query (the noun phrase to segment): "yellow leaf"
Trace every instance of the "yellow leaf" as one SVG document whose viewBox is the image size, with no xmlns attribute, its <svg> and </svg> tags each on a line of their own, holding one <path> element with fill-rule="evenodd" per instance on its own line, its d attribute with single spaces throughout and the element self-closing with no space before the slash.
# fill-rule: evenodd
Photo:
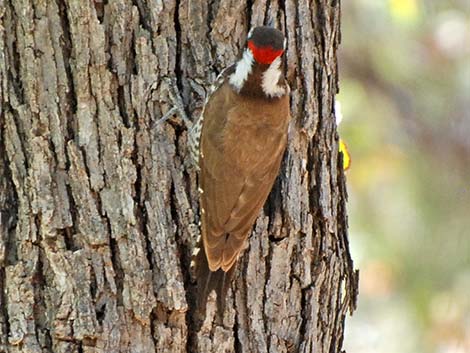
<svg viewBox="0 0 470 353">
<path fill-rule="evenodd" d="M 393 17 L 398 20 L 413 21 L 418 17 L 418 0 L 389 0 L 390 11 Z"/>
<path fill-rule="evenodd" d="M 343 140 L 341 138 L 339 141 L 339 153 L 340 151 L 343 155 L 343 168 L 344 170 L 348 170 L 351 164 L 351 157 L 347 148 L 347 146 Z"/>
</svg>

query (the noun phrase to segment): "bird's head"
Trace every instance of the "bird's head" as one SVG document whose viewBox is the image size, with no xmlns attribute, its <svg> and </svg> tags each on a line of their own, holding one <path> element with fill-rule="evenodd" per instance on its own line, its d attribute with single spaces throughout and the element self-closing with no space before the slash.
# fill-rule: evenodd
<svg viewBox="0 0 470 353">
<path fill-rule="evenodd" d="M 285 38 L 281 31 L 271 27 L 265 26 L 251 28 L 247 38 L 247 47 L 251 52 L 255 61 L 259 64 L 266 65 L 270 65 L 274 60 L 282 55 L 285 49 Z"/>
<path fill-rule="evenodd" d="M 284 36 L 281 31 L 268 26 L 254 27 L 248 34 L 246 47 L 241 57 L 237 63 L 234 71 L 230 76 L 229 82 L 236 92 L 248 96 L 254 97 L 277 98 L 285 95 L 288 89 L 282 76 L 282 67 L 281 56 L 285 49 L 285 41 Z"/>
</svg>

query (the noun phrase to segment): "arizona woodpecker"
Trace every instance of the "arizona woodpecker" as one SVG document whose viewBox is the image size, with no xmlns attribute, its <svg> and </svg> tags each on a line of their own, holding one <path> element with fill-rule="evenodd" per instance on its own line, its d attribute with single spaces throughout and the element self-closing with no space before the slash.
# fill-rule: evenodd
<svg viewBox="0 0 470 353">
<path fill-rule="evenodd" d="M 279 171 L 287 141 L 287 131 L 290 118 L 289 97 L 290 90 L 283 76 L 281 57 L 285 49 L 285 40 L 282 32 L 273 28 L 264 26 L 254 28 L 249 32 L 246 45 L 238 62 L 223 70 L 206 101 L 202 114 L 190 133 L 190 150 L 200 170 L 199 178 L 200 206 L 202 230 L 202 248 L 196 256 L 197 281 L 199 301 L 204 305 L 211 289 L 216 290 L 219 309 L 223 303 L 238 257 L 246 247 L 247 240 L 253 225 L 271 190 Z"/>
</svg>

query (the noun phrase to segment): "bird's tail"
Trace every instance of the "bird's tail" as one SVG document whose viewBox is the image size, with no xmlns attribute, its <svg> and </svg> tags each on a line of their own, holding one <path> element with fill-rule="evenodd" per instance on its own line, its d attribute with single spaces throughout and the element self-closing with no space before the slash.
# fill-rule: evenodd
<svg viewBox="0 0 470 353">
<path fill-rule="evenodd" d="M 235 266 L 233 266 L 226 272 L 221 269 L 212 272 L 209 268 L 207 259 L 204 248 L 202 246 L 196 257 L 195 261 L 197 282 L 197 306 L 202 315 L 205 317 L 206 306 L 208 297 L 213 289 L 215 290 L 217 297 L 217 310 L 219 317 L 222 317 L 225 307 L 225 299 L 233 277 Z"/>
</svg>

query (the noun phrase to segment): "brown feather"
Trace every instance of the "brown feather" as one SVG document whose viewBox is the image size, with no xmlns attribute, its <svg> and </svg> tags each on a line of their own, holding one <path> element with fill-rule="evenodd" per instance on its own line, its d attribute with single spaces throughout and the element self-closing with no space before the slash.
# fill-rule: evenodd
<svg viewBox="0 0 470 353">
<path fill-rule="evenodd" d="M 221 269 L 226 272 L 232 268 L 240 253 L 245 247 L 247 237 L 271 189 L 277 175 L 287 141 L 287 126 L 289 119 L 289 99 L 287 95 L 277 99 L 243 96 L 235 93 L 226 82 L 211 99 L 205 108 L 205 119 L 201 137 L 200 184 L 203 191 L 201 195 L 203 242 L 209 268 L 212 272 Z"/>
</svg>

